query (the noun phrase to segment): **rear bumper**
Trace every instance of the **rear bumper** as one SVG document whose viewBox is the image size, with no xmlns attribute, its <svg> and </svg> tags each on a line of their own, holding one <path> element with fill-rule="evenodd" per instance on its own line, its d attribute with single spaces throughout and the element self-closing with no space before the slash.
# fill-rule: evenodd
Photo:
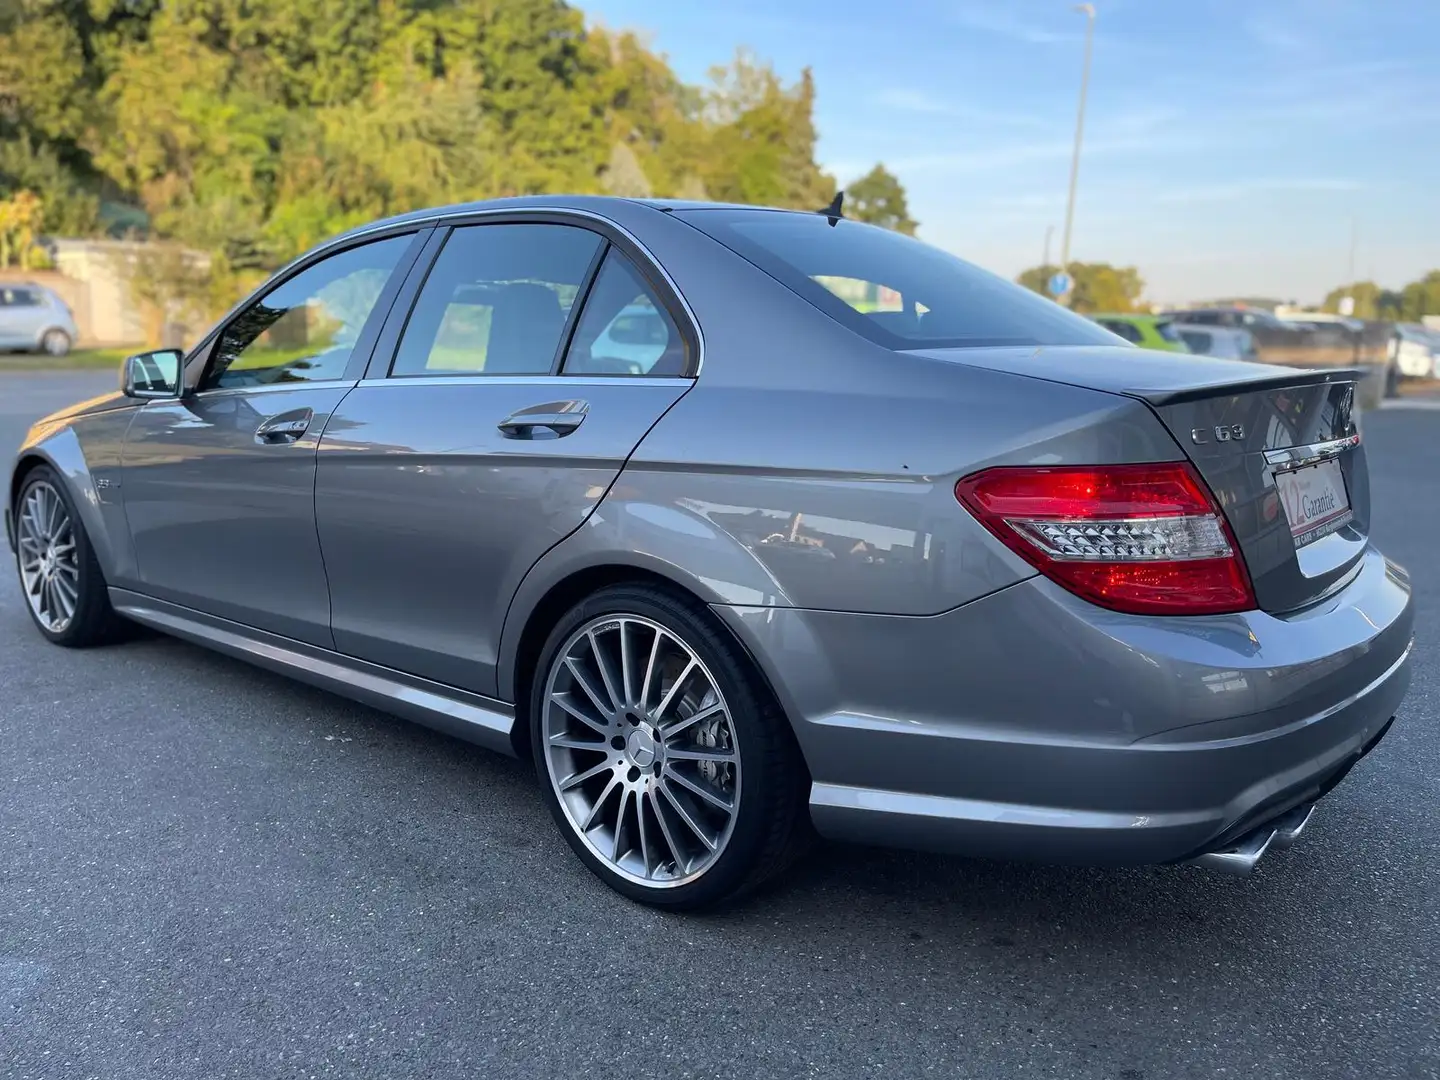
<svg viewBox="0 0 1440 1080">
<path fill-rule="evenodd" d="M 818 830 L 831 838 L 995 857 L 1103 864 L 1164 862 L 1192 858 L 1232 845 L 1297 806 L 1313 803 L 1374 746 L 1394 715 L 1408 685 L 1413 616 L 1407 575 L 1372 549 L 1347 587 L 1304 612 L 1277 618 L 1263 613 L 1181 619 L 1117 615 L 1079 600 L 1043 579 L 1034 578 L 942 616 L 918 619 L 770 609 L 720 609 L 759 658 L 792 719 L 812 775 L 811 810 Z"/>
</svg>

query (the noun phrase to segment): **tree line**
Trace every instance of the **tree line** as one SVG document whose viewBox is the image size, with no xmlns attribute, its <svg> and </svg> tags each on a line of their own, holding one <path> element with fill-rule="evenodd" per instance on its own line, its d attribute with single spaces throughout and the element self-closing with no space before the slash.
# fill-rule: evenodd
<svg viewBox="0 0 1440 1080">
<path fill-rule="evenodd" d="M 1331 289 L 1324 300 L 1320 310 L 1338 314 L 1343 297 L 1350 296 L 1354 303 L 1353 317 L 1369 321 L 1418 322 L 1425 315 L 1440 315 L 1440 270 L 1432 270 L 1398 290 L 1388 290 L 1369 280 Z M 1073 263 L 1068 269 L 1074 282 L 1069 305 L 1080 313 L 1126 313 L 1150 309 L 1142 299 L 1145 283 L 1136 267 L 1117 267 L 1107 263 Z M 1049 296 L 1047 283 L 1060 268 L 1054 264 L 1027 268 L 1016 280 L 1030 290 Z"/>
<path fill-rule="evenodd" d="M 481 198 L 553 192 L 694 198 L 819 209 L 831 201 L 837 184 L 815 161 L 814 80 L 807 69 L 793 84 L 744 50 L 700 87 L 687 84 L 634 34 L 587 26 L 582 12 L 561 0 L 21 0 L 0 5 L 0 200 L 27 193 L 39 202 L 44 234 L 65 236 L 142 235 L 171 240 L 208 255 L 209 273 L 231 287 L 234 275 L 257 274 L 345 228 L 409 209 Z M 848 193 L 847 213 L 913 232 L 902 187 L 879 165 Z"/>
<path fill-rule="evenodd" d="M 1430 271 L 1399 289 L 1387 289 L 1371 281 L 1362 281 L 1338 287 L 1327 294 L 1323 303 L 1323 310 L 1334 313 L 1339 311 L 1343 299 L 1348 296 L 1353 300 L 1353 316 L 1360 319 L 1405 322 L 1417 322 L 1427 315 L 1440 315 L 1440 269 Z"/>
</svg>

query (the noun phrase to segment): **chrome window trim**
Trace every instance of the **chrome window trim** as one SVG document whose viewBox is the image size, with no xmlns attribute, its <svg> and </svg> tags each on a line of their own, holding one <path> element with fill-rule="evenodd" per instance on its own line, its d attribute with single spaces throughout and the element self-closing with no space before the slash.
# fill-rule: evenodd
<svg viewBox="0 0 1440 1080">
<path fill-rule="evenodd" d="M 357 387 L 398 386 L 523 385 L 562 387 L 613 385 L 646 385 L 678 388 L 692 386 L 695 376 L 602 375 L 569 375 L 549 373 L 525 375 L 485 375 L 479 372 L 472 374 L 441 374 L 398 377 L 367 378 L 360 381 Z"/>
<path fill-rule="evenodd" d="M 1357 433 L 1337 439 L 1300 446 L 1267 450 L 1264 452 L 1267 463 L 1273 466 L 1294 469 L 1322 462 L 1354 448 L 1360 444 L 1361 436 Z"/>
<path fill-rule="evenodd" d="M 192 391 L 187 397 L 194 399 L 209 399 L 242 394 L 261 394 L 317 388 L 353 385 L 358 381 L 354 379 L 339 378 L 318 380 L 301 380 L 290 382 L 256 384 L 245 386 L 231 386 Z M 164 400 L 175 400 L 173 397 Z"/>
<path fill-rule="evenodd" d="M 454 227 L 456 223 L 488 218 L 516 218 L 531 214 L 569 216 L 602 224 L 616 231 L 639 251 L 651 267 L 658 272 L 678 301 L 695 336 L 697 355 L 693 371 L 686 379 L 698 378 L 702 371 L 705 358 L 705 340 L 699 320 L 685 295 L 661 261 L 634 233 L 614 219 L 589 210 L 558 205 L 536 205 L 527 207 L 463 208 L 455 209 L 404 224 L 419 229 L 427 227 Z M 372 233 L 396 228 L 398 223 L 390 222 L 346 234 L 321 248 L 314 249 L 301 258 L 316 256 L 333 246 L 348 245 Z M 615 376 L 632 380 L 643 376 Z"/>
</svg>

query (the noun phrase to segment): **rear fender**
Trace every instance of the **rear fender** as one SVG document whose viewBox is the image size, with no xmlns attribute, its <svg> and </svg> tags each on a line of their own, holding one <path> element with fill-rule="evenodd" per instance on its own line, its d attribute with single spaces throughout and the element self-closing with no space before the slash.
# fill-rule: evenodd
<svg viewBox="0 0 1440 1080">
<path fill-rule="evenodd" d="M 624 474 L 620 481 L 581 528 L 551 549 L 534 565 L 520 585 L 506 615 L 498 653 L 497 684 L 501 699 L 515 701 L 530 673 L 517 670 L 517 657 L 527 627 L 548 596 L 579 576 L 606 569 L 622 577 L 626 570 L 664 579 L 711 605 L 792 606 L 781 584 L 743 544 L 702 516 L 671 505 L 629 498 Z"/>
</svg>

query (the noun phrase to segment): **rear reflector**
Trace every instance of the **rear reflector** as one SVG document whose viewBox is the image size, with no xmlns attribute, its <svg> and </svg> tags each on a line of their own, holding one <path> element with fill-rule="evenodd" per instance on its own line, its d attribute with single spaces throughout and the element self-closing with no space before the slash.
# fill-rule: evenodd
<svg viewBox="0 0 1440 1080">
<path fill-rule="evenodd" d="M 1002 542 L 1052 580 L 1080 596 L 1109 609 L 1137 614 L 1170 615 L 1221 614 L 1253 609 L 1256 605 L 1249 577 L 1227 525 L 1207 488 L 1188 463 L 1071 467 L 1004 467 L 987 470 L 959 481 L 956 497 Z"/>
</svg>

